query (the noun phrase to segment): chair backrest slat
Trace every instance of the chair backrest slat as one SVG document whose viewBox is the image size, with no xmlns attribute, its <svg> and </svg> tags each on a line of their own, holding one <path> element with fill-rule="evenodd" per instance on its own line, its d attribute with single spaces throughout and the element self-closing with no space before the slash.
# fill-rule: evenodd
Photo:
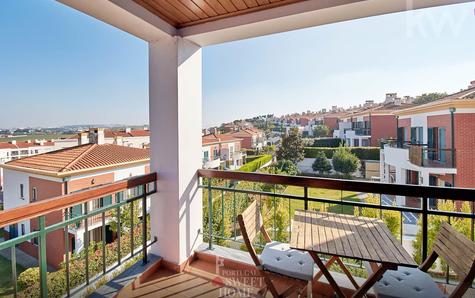
<svg viewBox="0 0 475 298">
<path fill-rule="evenodd" d="M 254 242 L 255 238 L 259 235 L 261 228 L 263 225 L 263 221 L 262 217 L 257 200 L 254 200 L 242 214 L 243 222 L 248 237 L 251 243 Z"/>
<path fill-rule="evenodd" d="M 465 236 L 456 230 L 446 222 L 442 222 L 439 232 L 433 243 L 433 250 L 446 261 L 449 266 L 457 275 L 460 280 L 464 280 L 470 272 L 475 263 L 475 243 L 466 238 Z"/>
</svg>

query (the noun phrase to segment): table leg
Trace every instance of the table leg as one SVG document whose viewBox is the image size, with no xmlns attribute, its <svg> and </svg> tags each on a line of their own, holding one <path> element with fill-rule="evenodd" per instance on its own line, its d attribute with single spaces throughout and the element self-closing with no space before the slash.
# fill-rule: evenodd
<svg viewBox="0 0 475 298">
<path fill-rule="evenodd" d="M 345 296 L 340 288 L 329 272 L 326 266 L 325 266 L 316 252 L 309 252 L 312 257 L 319 268 L 323 274 L 335 291 L 338 297 L 343 298 L 345 298 Z"/>
<path fill-rule="evenodd" d="M 336 256 L 332 256 L 325 264 L 325 266 L 327 269 L 335 262 L 337 258 Z M 317 273 L 314 279 L 314 281 L 318 281 L 321 277 L 323 274 L 323 272 L 321 271 Z"/>
<path fill-rule="evenodd" d="M 351 273 L 344 264 L 338 256 L 336 259 L 336 260 L 339 266 L 346 275 L 352 284 L 357 290 L 359 289 L 359 285 L 358 284 L 354 278 Z"/>
<path fill-rule="evenodd" d="M 384 264 L 381 264 L 377 270 L 373 272 L 361 287 L 353 294 L 352 298 L 356 298 L 363 297 L 367 292 L 383 275 L 387 270 L 397 268 L 397 266 L 383 263 Z"/>
</svg>

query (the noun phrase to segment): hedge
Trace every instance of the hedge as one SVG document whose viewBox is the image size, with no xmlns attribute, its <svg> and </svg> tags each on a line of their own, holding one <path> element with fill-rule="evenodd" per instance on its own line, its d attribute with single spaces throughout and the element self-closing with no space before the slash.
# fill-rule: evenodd
<svg viewBox="0 0 475 298">
<path fill-rule="evenodd" d="M 238 169 L 238 171 L 247 172 L 254 172 L 258 170 L 264 165 L 272 160 L 272 155 L 263 155 L 263 156 L 256 159 L 252 161 L 247 163 Z"/>
<path fill-rule="evenodd" d="M 246 163 L 249 163 L 259 158 L 263 157 L 263 155 L 250 155 L 252 156 L 247 156 L 246 159 Z"/>
<path fill-rule="evenodd" d="M 350 147 L 350 151 L 354 154 L 361 160 L 380 160 L 380 147 Z M 324 152 L 327 158 L 332 159 L 334 151 L 338 148 L 320 147 L 305 147 L 305 158 L 316 158 L 318 152 Z"/>
<path fill-rule="evenodd" d="M 40 297 L 39 267 L 34 267 L 26 270 L 19 275 L 18 280 L 19 297 Z M 65 264 L 61 264 L 61 268 L 56 272 L 47 272 L 48 297 L 62 297 L 66 292 L 66 277 Z M 85 270 L 85 253 L 84 249 L 81 253 L 73 255 L 70 261 L 70 286 L 72 290 L 86 281 Z M 102 242 L 91 242 L 89 248 L 89 274 L 92 277 L 102 272 Z M 115 241 L 106 245 L 106 267 L 114 265 L 117 261 L 117 255 L 118 243 Z M 120 248 L 122 258 L 130 253 L 130 233 L 123 233 L 121 236 L 121 246 Z M 134 229 L 134 249 L 142 245 L 142 227 L 139 223 Z M 150 234 L 147 230 L 147 238 L 150 239 Z"/>
<path fill-rule="evenodd" d="M 341 143 L 342 144 L 344 145 L 344 140 L 343 140 L 339 138 L 323 138 L 319 139 L 315 139 L 313 143 L 312 147 L 334 147 L 332 148 L 339 147 Z"/>
</svg>

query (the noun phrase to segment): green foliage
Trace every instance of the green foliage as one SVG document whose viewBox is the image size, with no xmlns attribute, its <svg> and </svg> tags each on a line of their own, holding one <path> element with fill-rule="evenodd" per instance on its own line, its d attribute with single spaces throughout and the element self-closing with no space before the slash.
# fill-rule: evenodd
<svg viewBox="0 0 475 298">
<path fill-rule="evenodd" d="M 283 137 L 281 146 L 277 152 L 277 160 L 289 160 L 295 163 L 304 160 L 304 144 L 302 139 L 299 133 L 297 128 L 293 128 L 289 130 L 289 134 Z"/>
<path fill-rule="evenodd" d="M 271 161 L 272 159 L 272 155 L 263 155 L 263 156 L 256 159 L 252 161 L 247 163 L 238 169 L 238 171 L 247 172 L 254 172 L 258 170 L 264 165 Z"/>
<path fill-rule="evenodd" d="M 248 155 L 246 158 L 246 163 L 249 163 L 261 157 L 263 157 L 263 155 Z"/>
<path fill-rule="evenodd" d="M 374 204 L 376 208 L 367 208 L 365 207 L 361 208 L 361 216 L 372 218 L 379 218 L 381 214 L 383 220 L 390 231 L 398 239 L 400 236 L 401 213 L 399 211 L 391 210 L 383 210 L 381 213 L 378 208 L 379 202 L 379 198 L 373 195 L 369 195 L 365 198 L 365 202 L 370 204 Z M 354 215 L 358 216 L 360 212 L 358 208 L 354 208 Z"/>
<path fill-rule="evenodd" d="M 380 147 L 348 147 L 351 153 L 352 153 L 362 160 L 380 160 Z M 338 148 L 318 147 L 305 147 L 305 158 L 316 158 L 319 152 L 325 153 L 326 157 L 330 159 L 332 158 L 334 153 Z"/>
<path fill-rule="evenodd" d="M 264 154 L 271 154 L 273 155 L 275 153 L 276 149 L 275 145 L 270 145 L 268 146 L 264 146 L 261 151 Z"/>
<path fill-rule="evenodd" d="M 353 154 L 348 147 L 342 147 L 337 148 L 334 153 L 332 158 L 332 162 L 334 170 L 341 173 L 346 174 L 350 174 L 354 172 L 359 168 L 360 164 L 359 160 L 356 155 Z"/>
<path fill-rule="evenodd" d="M 313 132 L 314 136 L 319 138 L 320 137 L 326 137 L 328 136 L 330 131 L 328 127 L 325 125 L 316 125 L 313 130 Z"/>
<path fill-rule="evenodd" d="M 416 104 L 423 104 L 431 102 L 442 98 L 447 96 L 447 93 L 443 92 L 445 93 L 431 92 L 433 93 L 425 93 L 416 97 L 413 103 Z"/>
<path fill-rule="evenodd" d="M 34 267 L 26 270 L 18 276 L 19 297 L 39 297 L 40 293 L 39 272 L 39 267 Z M 62 297 L 66 292 L 66 273 L 65 264 L 63 263 L 58 271 L 47 273 L 48 297 Z M 84 283 L 86 278 L 85 271 L 85 249 L 79 253 L 72 256 L 70 260 L 70 287 L 74 288 Z M 97 243 L 91 242 L 89 246 L 88 254 L 89 264 L 89 273 L 91 277 L 96 275 L 102 272 L 102 242 Z M 106 244 L 106 267 L 114 265 L 117 261 L 117 249 L 118 251 L 117 241 Z M 130 233 L 121 234 L 121 256 L 123 257 L 130 253 L 131 248 Z M 134 227 L 133 238 L 134 236 L 134 248 L 138 248 L 142 243 L 142 228 L 141 224 L 137 219 L 137 226 Z M 146 239 L 150 239 L 150 234 L 148 231 Z"/>
<path fill-rule="evenodd" d="M 315 160 L 312 165 L 312 169 L 321 173 L 329 172 L 332 168 L 332 166 L 330 162 L 327 158 L 324 152 L 320 151 L 315 159 Z"/>
<path fill-rule="evenodd" d="M 321 138 L 319 139 L 315 139 L 312 146 L 315 147 L 329 147 L 336 148 L 340 146 L 345 144 L 344 140 L 343 140 L 339 138 Z"/>
<path fill-rule="evenodd" d="M 273 168 L 275 168 L 275 170 L 274 174 L 283 174 L 295 176 L 298 172 L 298 168 L 296 164 L 289 160 L 279 160 L 275 166 L 274 164 Z"/>
<path fill-rule="evenodd" d="M 428 251 L 430 251 L 433 243 L 443 221 L 447 221 L 447 217 L 430 215 L 428 218 L 427 236 L 428 246 Z M 466 201 L 461 204 L 460 211 L 457 207 L 455 201 L 447 200 L 438 200 L 437 210 L 454 212 L 455 211 L 465 213 L 471 213 L 470 203 Z M 464 235 L 470 240 L 471 224 L 471 220 L 467 218 L 466 219 L 453 217 L 451 220 L 451 226 Z M 422 220 L 418 221 L 419 228 L 413 245 L 414 251 L 413 256 L 416 262 L 421 263 L 422 261 Z M 441 268 L 445 268 L 445 261 L 441 259 Z M 433 268 L 435 268 L 435 263 Z"/>
</svg>

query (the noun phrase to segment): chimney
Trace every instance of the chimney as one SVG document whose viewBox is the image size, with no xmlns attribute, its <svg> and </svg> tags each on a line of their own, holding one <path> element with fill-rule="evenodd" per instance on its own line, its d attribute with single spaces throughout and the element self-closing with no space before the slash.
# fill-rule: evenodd
<svg viewBox="0 0 475 298">
<path fill-rule="evenodd" d="M 82 132 L 78 134 L 80 135 L 79 136 L 78 145 L 84 145 L 89 143 L 89 139 L 88 132 Z"/>
<path fill-rule="evenodd" d="M 17 141 L 16 140 L 12 140 L 11 142 L 10 140 L 10 144 L 16 145 L 17 143 Z"/>
<path fill-rule="evenodd" d="M 28 139 L 27 141 L 26 139 L 26 143 L 31 144 L 32 142 L 32 141 Z"/>
<path fill-rule="evenodd" d="M 104 128 L 97 128 L 96 130 L 95 128 L 96 140 L 96 144 L 101 145 L 105 144 L 105 139 Z"/>
<path fill-rule="evenodd" d="M 40 140 L 39 143 L 40 146 L 43 146 L 45 142 L 45 140 Z"/>
<path fill-rule="evenodd" d="M 116 136 L 115 139 L 115 144 L 121 146 L 123 146 L 123 137 L 121 136 Z"/>
<path fill-rule="evenodd" d="M 212 133 L 216 135 L 219 134 L 218 128 L 214 127 L 212 130 Z"/>
<path fill-rule="evenodd" d="M 469 88 L 474 88 L 475 86 L 475 80 L 474 80 L 470 82 L 470 84 Z"/>
<path fill-rule="evenodd" d="M 129 127 L 128 126 L 125 130 L 126 133 L 130 133 L 131 132 L 131 128 Z"/>
</svg>

